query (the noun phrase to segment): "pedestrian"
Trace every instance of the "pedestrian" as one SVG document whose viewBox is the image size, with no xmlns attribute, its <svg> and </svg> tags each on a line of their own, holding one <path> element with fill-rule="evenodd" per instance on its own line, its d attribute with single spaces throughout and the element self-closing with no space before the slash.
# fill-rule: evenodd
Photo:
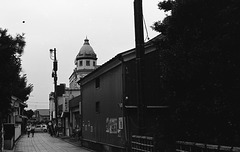
<svg viewBox="0 0 240 152">
<path fill-rule="evenodd" d="M 28 136 L 29 137 L 31 130 L 31 126 L 32 125 L 28 124 L 26 130 L 27 128 L 27 132 Z"/>
<path fill-rule="evenodd" d="M 48 125 L 48 129 L 51 136 L 53 136 L 53 127 L 51 122 L 49 122 Z"/>
<path fill-rule="evenodd" d="M 31 128 L 32 137 L 34 137 L 35 129 L 35 125 L 32 125 Z"/>
<path fill-rule="evenodd" d="M 58 127 L 55 123 L 55 126 L 53 126 L 54 133 L 57 138 L 59 136 L 59 132 Z"/>
</svg>

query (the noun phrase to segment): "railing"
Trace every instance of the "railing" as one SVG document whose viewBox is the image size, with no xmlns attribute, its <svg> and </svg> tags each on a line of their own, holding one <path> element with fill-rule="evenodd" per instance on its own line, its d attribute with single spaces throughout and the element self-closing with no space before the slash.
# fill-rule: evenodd
<svg viewBox="0 0 240 152">
<path fill-rule="evenodd" d="M 207 144 L 191 142 L 181 141 L 177 141 L 176 143 L 177 147 L 176 148 L 176 152 L 238 152 L 240 151 L 240 147 L 235 147 L 225 146 L 217 145 Z"/>
<path fill-rule="evenodd" d="M 153 137 L 143 136 L 132 135 L 131 148 L 132 150 L 130 151 L 135 152 L 154 152 L 154 150 Z"/>
</svg>

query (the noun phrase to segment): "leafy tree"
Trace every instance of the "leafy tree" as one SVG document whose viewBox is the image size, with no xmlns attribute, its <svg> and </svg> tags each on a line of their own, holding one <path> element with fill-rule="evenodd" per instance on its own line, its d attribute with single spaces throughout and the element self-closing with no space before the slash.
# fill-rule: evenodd
<svg viewBox="0 0 240 152">
<path fill-rule="evenodd" d="M 27 119 L 31 119 L 34 114 L 33 110 L 31 108 L 30 110 L 26 110 L 25 113 L 25 115 L 29 118 Z"/>
<path fill-rule="evenodd" d="M 16 82 L 14 82 L 16 85 L 15 84 L 13 89 L 14 89 L 13 95 L 17 97 L 23 101 L 27 101 L 29 97 L 29 94 L 32 92 L 33 86 L 32 84 L 27 85 L 27 78 L 25 73 L 24 75 L 20 76 L 17 80 L 16 78 Z"/>
<path fill-rule="evenodd" d="M 31 92 L 33 88 L 32 84 L 27 85 L 26 75 L 21 75 L 21 56 L 23 52 L 25 44 L 24 37 L 23 35 L 17 34 L 16 37 L 12 37 L 12 36 L 8 34 L 6 29 L 4 30 L 0 28 L 0 112 L 1 112 L 0 116 L 2 117 L 8 113 L 11 109 L 10 103 L 11 101 L 11 96 L 15 96 L 22 100 L 23 102 L 27 100 L 28 96 Z"/>
<path fill-rule="evenodd" d="M 159 3 L 159 8 L 165 11 L 171 11 L 171 15 L 168 15 L 164 20 L 154 23 L 153 29 L 161 33 L 165 37 L 159 42 L 161 59 L 161 69 L 162 73 L 161 80 L 164 92 L 164 99 L 168 101 L 172 108 L 172 116 L 176 123 L 175 136 L 178 140 L 188 140 L 199 142 L 207 142 L 217 144 L 239 145 L 240 137 L 240 123 L 239 119 L 240 115 L 240 60 L 240 47 L 239 43 L 240 37 L 240 1 L 236 0 L 177 0 L 173 1 L 169 0 Z"/>
</svg>

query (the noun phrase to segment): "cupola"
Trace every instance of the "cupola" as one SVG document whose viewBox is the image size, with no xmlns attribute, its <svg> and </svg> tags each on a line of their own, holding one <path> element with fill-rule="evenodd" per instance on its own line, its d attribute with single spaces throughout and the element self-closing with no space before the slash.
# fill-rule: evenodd
<svg viewBox="0 0 240 152">
<path fill-rule="evenodd" d="M 90 46 L 89 41 L 87 38 L 84 40 L 84 43 L 79 52 L 77 56 L 76 55 L 76 60 L 83 59 L 92 59 L 97 60 L 97 57 L 92 47 Z"/>
</svg>

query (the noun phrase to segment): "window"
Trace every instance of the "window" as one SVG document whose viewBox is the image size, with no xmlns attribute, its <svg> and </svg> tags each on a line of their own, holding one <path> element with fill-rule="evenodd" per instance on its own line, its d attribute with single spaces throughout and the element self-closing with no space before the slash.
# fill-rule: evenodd
<svg viewBox="0 0 240 152">
<path fill-rule="evenodd" d="M 100 113 L 100 102 L 98 100 L 96 103 L 96 108 L 95 106 L 96 113 Z"/>
<path fill-rule="evenodd" d="M 90 66 L 90 61 L 88 59 L 86 62 L 86 66 Z"/>
<path fill-rule="evenodd" d="M 96 63 L 97 62 L 93 61 L 93 66 L 96 66 Z"/>
<path fill-rule="evenodd" d="M 95 88 L 99 88 L 100 86 L 100 78 L 98 76 L 95 80 Z"/>
<path fill-rule="evenodd" d="M 82 66 L 83 64 L 83 62 L 81 61 L 79 61 L 79 66 Z"/>
</svg>

